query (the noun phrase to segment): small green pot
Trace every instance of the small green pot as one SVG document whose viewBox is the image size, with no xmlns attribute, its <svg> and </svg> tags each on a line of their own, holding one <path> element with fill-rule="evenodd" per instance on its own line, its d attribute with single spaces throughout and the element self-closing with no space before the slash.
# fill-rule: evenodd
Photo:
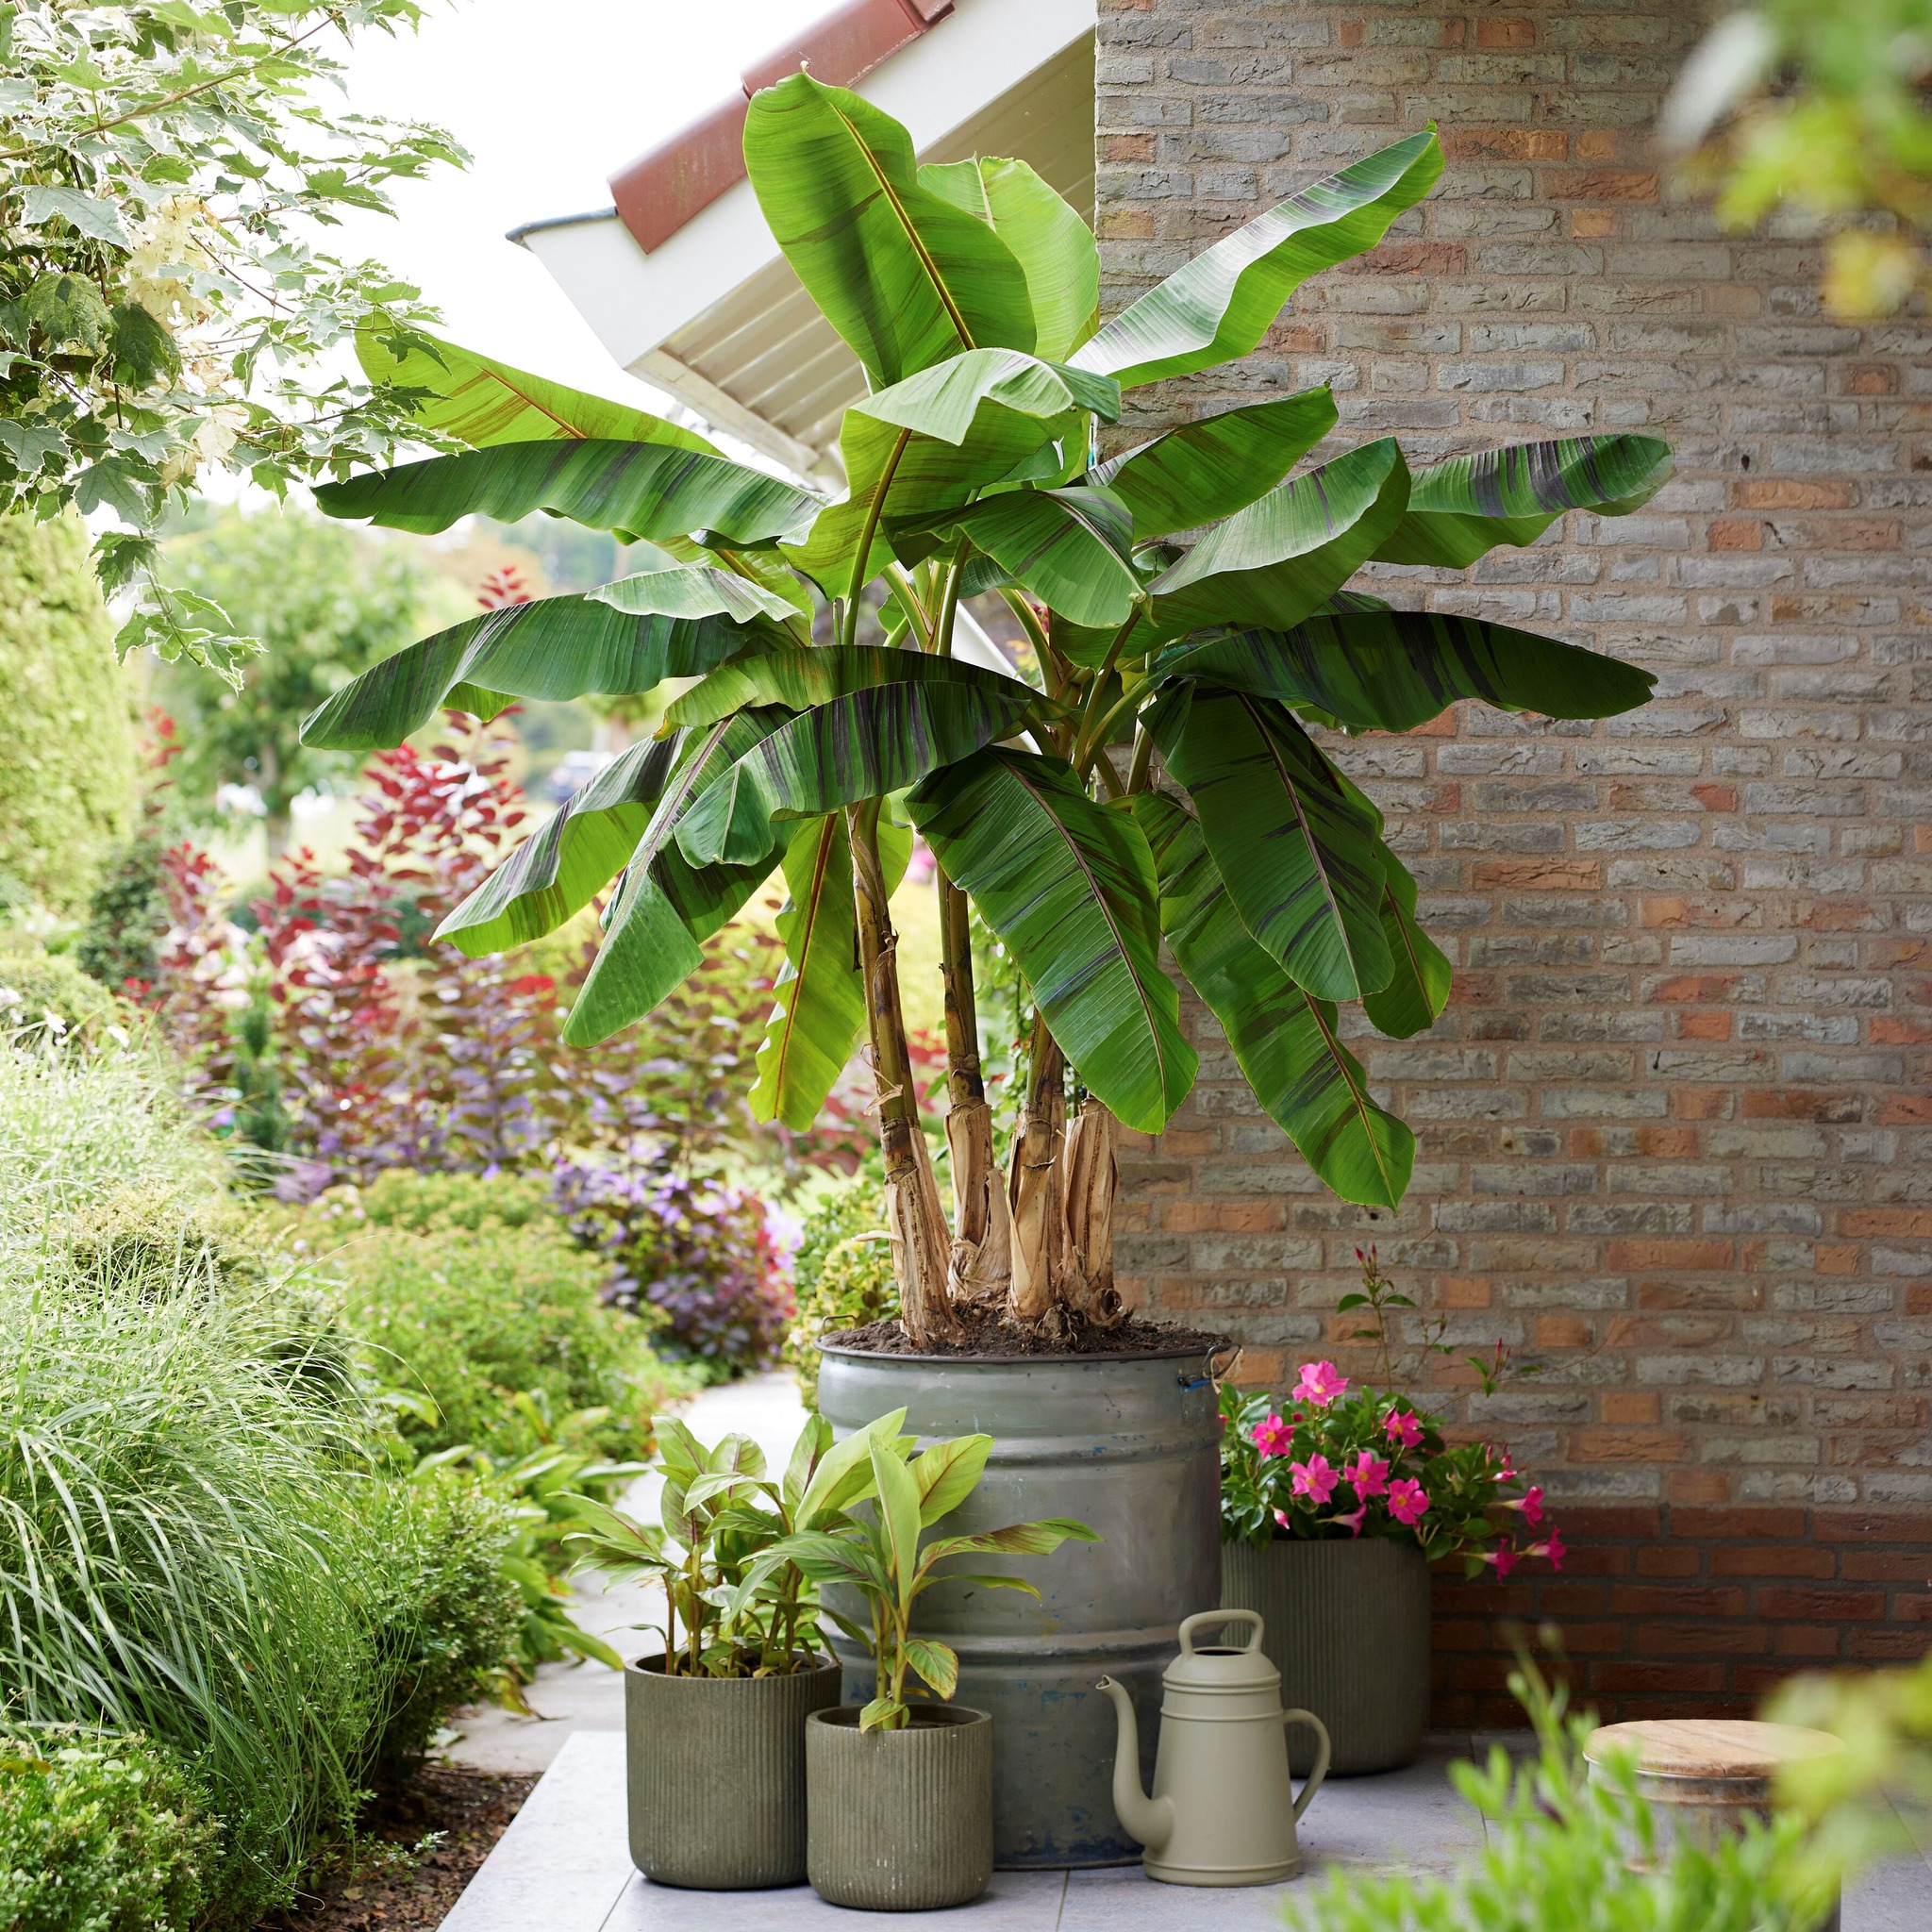
<svg viewBox="0 0 1932 1932">
<path fill-rule="evenodd" d="M 811 1886 L 830 1904 L 867 1910 L 929 1910 L 966 1904 L 985 1891 L 992 1872 L 992 1721 L 988 1713 L 954 1706 L 915 1707 L 911 1726 L 901 1731 L 860 1732 L 858 1706 L 814 1712 L 806 1726 L 808 1827 L 808 1871 Z"/>
<path fill-rule="evenodd" d="M 1427 1723 L 1430 1693 L 1430 1571 L 1419 1545 L 1385 1537 L 1330 1541 L 1277 1540 L 1260 1547 L 1242 1541 L 1224 1545 L 1222 1607 L 1257 1610 L 1264 1622 L 1263 1651 L 1281 1672 L 1281 1703 L 1309 1710 L 1323 1721 L 1333 1741 L 1329 1775 L 1363 1774 L 1399 1768 L 1419 1757 Z M 1299 1775 L 1310 1771 L 1315 1749 L 1313 1735 L 1297 1726 L 1289 1732 L 1291 1765 Z"/>
<path fill-rule="evenodd" d="M 838 1704 L 841 1673 L 836 1663 L 780 1676 L 736 1678 L 666 1676 L 661 1656 L 634 1661 L 625 1669 L 628 1825 L 631 1858 L 639 1871 L 658 1884 L 707 1890 L 747 1890 L 796 1885 L 806 1876 L 805 1727 L 808 1714 Z"/>
</svg>

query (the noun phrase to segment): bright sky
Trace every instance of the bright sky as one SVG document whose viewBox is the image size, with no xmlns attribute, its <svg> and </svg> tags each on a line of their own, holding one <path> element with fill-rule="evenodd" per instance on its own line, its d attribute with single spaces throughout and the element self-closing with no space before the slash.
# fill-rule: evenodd
<svg viewBox="0 0 1932 1932">
<path fill-rule="evenodd" d="M 375 256 L 442 308 L 451 339 L 558 380 L 648 406 L 652 393 L 620 371 L 535 257 L 502 239 L 518 223 L 609 206 L 608 175 L 736 89 L 741 70 L 801 25 L 830 9 L 828 0 L 436 0 L 415 36 L 368 36 L 353 58 L 350 99 L 358 110 L 430 121 L 448 128 L 474 155 L 472 167 L 394 189 L 400 220 L 358 222 L 348 247 Z"/>
</svg>

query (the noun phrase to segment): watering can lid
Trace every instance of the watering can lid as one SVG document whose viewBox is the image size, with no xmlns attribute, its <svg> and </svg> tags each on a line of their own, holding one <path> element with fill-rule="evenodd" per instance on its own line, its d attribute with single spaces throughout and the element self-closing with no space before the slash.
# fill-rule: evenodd
<svg viewBox="0 0 1932 1932">
<path fill-rule="evenodd" d="M 1211 1690 L 1274 1690 L 1279 1684 L 1279 1672 L 1261 1650 L 1263 1621 L 1259 1613 L 1250 1609 L 1222 1609 L 1198 1613 L 1186 1619 L 1179 1627 L 1180 1654 L 1168 1664 L 1163 1682 L 1170 1688 Z M 1194 1632 L 1241 1623 L 1253 1624 L 1245 1644 L 1219 1643 L 1196 1649 Z"/>
</svg>

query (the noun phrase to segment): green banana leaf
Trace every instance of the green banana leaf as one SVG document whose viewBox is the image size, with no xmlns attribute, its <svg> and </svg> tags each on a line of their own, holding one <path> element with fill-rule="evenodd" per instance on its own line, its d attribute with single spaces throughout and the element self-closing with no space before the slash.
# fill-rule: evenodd
<svg viewBox="0 0 1932 1932">
<path fill-rule="evenodd" d="M 819 508 L 817 499 L 777 479 L 720 457 L 666 445 L 601 440 L 509 442 L 363 475 L 315 488 L 316 504 L 328 515 L 424 534 L 439 533 L 467 514 L 484 514 L 508 523 L 544 509 L 629 541 L 655 541 L 704 531 L 731 545 L 761 542 L 798 530 Z"/>
<path fill-rule="evenodd" d="M 694 864 L 747 862 L 772 844 L 774 817 L 814 815 L 904 789 L 934 770 L 1012 732 L 1035 697 L 1030 688 L 991 675 L 986 682 L 898 683 L 859 689 L 795 715 L 728 767 L 698 796 L 679 824 L 676 843 Z"/>
<path fill-rule="evenodd" d="M 630 616 L 578 596 L 561 596 L 498 608 L 405 647 L 361 675 L 318 708 L 301 726 L 304 743 L 352 751 L 397 746 L 446 706 L 490 719 L 516 698 L 563 700 L 591 692 L 615 695 L 646 692 L 667 678 L 697 676 L 757 641 L 744 627 L 722 616 L 692 619 Z"/>
<path fill-rule="evenodd" d="M 984 920 L 1011 951 L 1055 1039 L 1090 1090 L 1131 1129 L 1158 1133 L 1191 1088 L 1198 1059 L 1180 1027 L 1177 992 L 1158 963 L 1158 891 L 1145 839 L 1130 815 L 1090 800 L 1065 761 L 1003 749 L 990 749 L 937 771 L 910 792 L 908 808 L 951 878 L 968 891 Z"/>
<path fill-rule="evenodd" d="M 434 937 L 451 941 L 468 957 L 477 958 L 541 937 L 563 925 L 622 870 L 642 836 L 684 745 L 683 740 L 654 740 L 633 744 L 577 791 L 547 823 L 528 837 L 441 922 Z"/>
<path fill-rule="evenodd" d="M 1384 874 L 1383 927 L 1396 967 L 1388 985 L 1364 998 L 1365 1012 L 1379 1031 L 1393 1038 L 1407 1038 L 1427 1029 L 1442 1012 L 1450 991 L 1452 971 L 1449 961 L 1416 922 L 1416 882 L 1386 843 L 1378 847 Z"/>
<path fill-rule="evenodd" d="M 1035 352 L 1046 359 L 1058 360 L 1085 340 L 1098 324 L 1099 263 L 1097 247 L 1087 221 L 1024 161 L 983 157 L 953 163 L 921 165 L 917 177 L 921 185 L 979 218 L 999 234 L 1018 259 L 1025 279 L 1036 328 Z"/>
<path fill-rule="evenodd" d="M 1241 624 L 1286 629 L 1321 607 L 1369 557 L 1395 525 L 1407 500 L 1409 475 L 1395 441 L 1381 438 L 1279 486 L 1225 521 L 1211 527 L 1189 552 L 1150 584 L 1158 627 L 1169 635 L 1213 624 Z"/>
<path fill-rule="evenodd" d="M 751 704 L 779 705 L 802 712 L 861 690 L 894 684 L 972 688 L 1031 713 L 1058 708 L 1019 679 L 957 659 L 936 658 L 903 649 L 825 645 L 811 649 L 738 659 L 719 667 L 672 703 L 666 713 L 666 724 L 675 727 L 704 725 Z"/>
<path fill-rule="evenodd" d="M 1338 418 L 1331 391 L 1324 386 L 1272 401 L 1231 409 L 1173 430 L 1091 470 L 1089 480 L 1113 490 L 1132 510 L 1135 541 L 1143 542 L 1178 531 L 1201 527 L 1234 514 L 1275 488 L 1293 465 L 1333 428 Z"/>
<path fill-rule="evenodd" d="M 703 960 L 699 942 L 720 928 L 770 873 L 780 841 L 741 867 L 691 867 L 676 849 L 673 835 L 691 802 L 739 758 L 785 722 L 786 712 L 748 709 L 682 738 L 672 772 L 604 917 L 604 938 L 566 1024 L 563 1038 L 570 1046 L 594 1046 L 650 1011 Z"/>
<path fill-rule="evenodd" d="M 809 1129 L 847 1061 L 865 1017 L 864 985 L 858 959 L 851 851 L 843 815 L 831 813 L 795 827 L 782 862 L 790 898 L 774 923 L 787 954 L 774 992 L 776 1003 L 758 1055 L 758 1077 L 749 1099 L 753 1117 L 760 1121 L 777 1119 L 795 1132 Z M 881 818 L 877 841 L 889 895 L 903 878 L 911 850 L 910 832 Z"/>
<path fill-rule="evenodd" d="M 1374 808 L 1332 769 L 1286 708 L 1268 699 L 1191 684 L 1158 698 L 1145 719 L 1171 774 L 1186 787 L 1199 815 L 1203 835 L 1246 928 L 1296 983 L 1320 999 L 1354 1000 L 1388 985 L 1394 970 L 1381 918 L 1385 886 L 1378 853 L 1381 826 Z"/>
<path fill-rule="evenodd" d="M 910 137 L 900 124 L 858 95 L 799 73 L 753 97 L 744 136 L 744 155 L 753 188 L 775 241 L 821 311 L 864 364 L 874 387 L 885 387 L 961 351 L 981 347 L 1035 348 L 1036 332 L 1025 275 L 1010 249 L 987 224 L 919 182 Z"/>
<path fill-rule="evenodd" d="M 1645 703 L 1656 682 L 1654 675 L 1620 660 L 1504 625 L 1442 613 L 1393 610 L 1308 617 L 1287 632 L 1248 630 L 1170 648 L 1155 659 L 1155 673 L 1194 678 L 1320 709 L 1353 730 L 1408 730 L 1461 699 L 1476 698 L 1498 708 L 1565 719 L 1608 717 Z"/>
<path fill-rule="evenodd" d="M 721 614 L 746 625 L 758 619 L 783 620 L 794 614 L 792 602 L 729 571 L 708 565 L 678 565 L 636 573 L 615 580 L 587 593 L 589 598 L 630 615 L 661 615 L 690 619 Z"/>
<path fill-rule="evenodd" d="M 909 528 L 931 527 L 941 535 L 963 534 L 1022 585 L 1074 625 L 1119 627 L 1131 614 L 1143 591 L 1133 567 L 1131 515 L 1124 503 L 1105 490 L 1088 487 L 1045 490 L 1023 489 L 984 498 L 955 516 L 921 519 Z"/>
<path fill-rule="evenodd" d="M 415 329 L 391 336 L 372 325 L 357 332 L 357 353 L 362 368 L 373 383 L 423 391 L 411 408 L 416 420 L 475 448 L 517 441 L 584 438 L 660 444 L 719 454 L 706 438 L 654 414 L 572 389 Z"/>
<path fill-rule="evenodd" d="M 1104 403 L 1117 412 L 1118 390 L 1081 373 L 1070 375 L 1013 351 L 991 349 L 957 356 L 847 409 L 841 430 L 841 455 L 850 488 L 846 499 L 821 511 L 802 542 L 785 546 L 785 556 L 830 596 L 845 596 L 878 574 L 894 555 L 890 530 L 894 520 L 963 505 L 982 487 L 1010 479 L 1039 458 L 1056 475 L 1069 462 L 1063 444 L 1085 456 L 1088 408 Z M 874 532 L 863 567 L 855 574 L 857 545 L 868 523 Z"/>
<path fill-rule="evenodd" d="M 1532 544 L 1565 510 L 1586 509 L 1607 516 L 1624 516 L 1647 503 L 1670 477 L 1674 462 L 1669 446 L 1657 439 L 1633 434 L 1508 445 L 1432 465 L 1415 473 L 1407 512 L 1374 556 L 1389 562 L 1463 569 L 1499 544 Z"/>
<path fill-rule="evenodd" d="M 1133 798 L 1134 816 L 1143 827 L 1159 871 L 1162 928 L 1181 971 L 1221 1024 L 1238 1064 L 1266 1112 L 1289 1137 L 1312 1171 L 1341 1198 L 1359 1205 L 1396 1207 L 1411 1176 L 1416 1142 L 1407 1125 L 1371 1100 L 1363 1069 L 1338 1038 L 1335 1006 L 1306 993 L 1253 940 L 1236 910 L 1197 824 L 1174 798 L 1151 791 Z"/>
<path fill-rule="evenodd" d="M 1108 323 L 1071 358 L 1081 366 L 1115 375 L 1124 388 L 1196 372 L 1244 356 L 1257 347 L 1294 290 L 1310 275 L 1375 246 L 1396 216 L 1424 198 L 1441 173 L 1441 154 L 1432 127 L 1391 145 L 1305 189 L 1197 256 Z"/>
</svg>

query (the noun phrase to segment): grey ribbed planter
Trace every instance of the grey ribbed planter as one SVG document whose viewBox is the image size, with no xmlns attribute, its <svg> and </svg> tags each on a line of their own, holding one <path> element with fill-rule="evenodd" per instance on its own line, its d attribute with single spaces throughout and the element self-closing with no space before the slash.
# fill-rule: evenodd
<svg viewBox="0 0 1932 1932">
<path fill-rule="evenodd" d="M 1281 1673 L 1283 1706 L 1308 1709 L 1323 1720 L 1333 1740 L 1331 1776 L 1382 1772 L 1407 1764 L 1419 1756 L 1427 1722 L 1430 1690 L 1430 1572 L 1417 1544 L 1366 1536 L 1358 1540 L 1309 1541 L 1283 1538 L 1261 1547 L 1243 1541 L 1224 1545 L 1222 1606 L 1257 1610 L 1265 1620 L 1264 1651 Z M 1313 1734 L 1292 1727 L 1289 1734 L 1291 1763 L 1297 1774 L 1310 1770 L 1315 1747 Z"/>
<path fill-rule="evenodd" d="M 836 1664 L 789 1675 L 759 1678 L 698 1678 L 664 1675 L 658 1657 L 637 1660 L 625 1668 L 628 1830 L 632 1861 L 645 1876 L 660 1884 L 706 1890 L 758 1889 L 799 1884 L 806 1875 L 805 1728 L 808 1715 L 838 1704 L 841 1673 Z"/>
<path fill-rule="evenodd" d="M 806 1733 L 809 1883 L 833 1905 L 878 1910 L 930 1910 L 966 1904 L 985 1891 L 992 1872 L 992 1720 L 988 1713 L 949 1705 L 916 1707 L 912 1726 L 901 1731 L 860 1733 L 858 1706 L 813 1713 Z"/>
</svg>

